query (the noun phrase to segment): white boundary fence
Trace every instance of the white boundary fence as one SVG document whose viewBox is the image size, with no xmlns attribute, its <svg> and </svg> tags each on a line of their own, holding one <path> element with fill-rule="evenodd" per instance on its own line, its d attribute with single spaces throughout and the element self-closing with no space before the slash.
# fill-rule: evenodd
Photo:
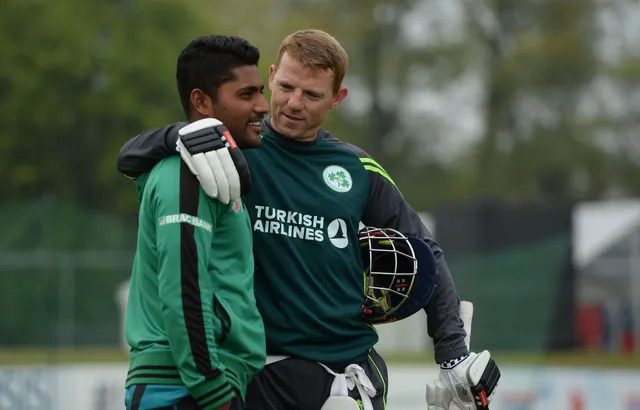
<svg viewBox="0 0 640 410">
<path fill-rule="evenodd" d="M 640 370 L 620 370 L 593 368 L 550 368 L 530 366 L 502 366 L 502 377 L 495 400 L 491 406 L 492 410 L 640 410 Z M 123 386 L 126 373 L 126 363 L 114 364 L 0 367 L 0 410 L 123 410 Z M 389 367 L 390 375 L 389 410 L 425 410 L 424 387 L 427 381 L 437 376 L 435 367 L 399 365 L 391 363 Z"/>
</svg>

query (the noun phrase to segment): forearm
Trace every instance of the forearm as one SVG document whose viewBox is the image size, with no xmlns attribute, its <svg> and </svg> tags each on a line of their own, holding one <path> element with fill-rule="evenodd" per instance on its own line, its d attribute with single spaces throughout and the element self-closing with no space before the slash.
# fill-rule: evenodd
<svg viewBox="0 0 640 410">
<path fill-rule="evenodd" d="M 136 178 L 141 174 L 150 170 L 157 162 L 166 157 L 172 155 L 177 155 L 176 148 L 176 144 L 178 136 L 178 130 L 187 123 L 179 122 L 164 127 L 148 130 L 131 139 L 124 144 L 119 153 L 117 159 L 117 168 L 119 172 L 132 178 Z"/>
<path fill-rule="evenodd" d="M 451 275 L 445 260 L 443 251 L 436 242 L 431 233 L 422 222 L 420 217 L 402 197 L 397 188 L 376 174 L 372 174 L 371 179 L 372 190 L 367 209 L 363 222 L 367 225 L 382 227 L 391 227 L 405 234 L 421 238 L 430 246 L 436 258 L 437 269 L 436 286 L 435 292 L 428 304 L 424 309 L 427 315 L 429 336 L 433 338 L 435 358 L 438 363 L 468 353 L 464 341 L 465 333 L 459 315 L 459 298 Z"/>
<path fill-rule="evenodd" d="M 447 360 L 469 353 L 464 341 L 466 334 L 463 327 L 463 323 L 459 315 L 459 309 L 460 301 L 456 291 L 454 283 L 441 251 L 436 254 L 438 271 L 436 291 L 429 303 L 424 309 L 428 318 L 428 333 L 433 338 L 435 361 L 441 363 Z"/>
</svg>

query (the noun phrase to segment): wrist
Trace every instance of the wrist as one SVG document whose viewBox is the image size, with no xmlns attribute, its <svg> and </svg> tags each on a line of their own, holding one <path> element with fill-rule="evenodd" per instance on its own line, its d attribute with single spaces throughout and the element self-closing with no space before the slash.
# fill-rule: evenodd
<svg viewBox="0 0 640 410">
<path fill-rule="evenodd" d="M 465 354 L 458 357 L 447 360 L 439 364 L 440 368 L 443 370 L 450 370 L 454 368 L 459 364 L 469 357 L 469 354 Z"/>
</svg>

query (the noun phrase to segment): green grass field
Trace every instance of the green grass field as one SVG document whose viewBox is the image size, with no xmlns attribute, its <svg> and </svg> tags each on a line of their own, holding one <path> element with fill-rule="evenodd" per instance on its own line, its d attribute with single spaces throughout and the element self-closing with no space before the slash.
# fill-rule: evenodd
<svg viewBox="0 0 640 410">
<path fill-rule="evenodd" d="M 64 348 L 53 347 L 43 348 L 32 347 L 24 348 L 0 348 L 0 366 L 7 365 L 47 365 L 93 363 L 115 363 L 127 361 L 127 353 L 119 347 L 100 347 Z M 491 352 L 499 364 L 516 364 L 562 366 L 581 366 L 640 369 L 640 355 L 607 354 L 592 352 L 567 352 L 542 354 L 523 352 Z M 433 365 L 432 353 L 427 351 L 424 355 L 394 353 L 385 353 L 384 356 L 388 363 L 396 363 L 422 365 Z"/>
<path fill-rule="evenodd" d="M 124 362 L 128 361 L 127 352 L 120 348 L 116 347 L 89 347 L 75 348 L 45 347 L 41 348 L 35 347 L 26 347 L 28 348 L 14 347 L 10 348 L 2 347 L 0 350 L 0 366 L 5 365 L 30 365 L 39 364 L 50 365 L 63 364 Z"/>
</svg>

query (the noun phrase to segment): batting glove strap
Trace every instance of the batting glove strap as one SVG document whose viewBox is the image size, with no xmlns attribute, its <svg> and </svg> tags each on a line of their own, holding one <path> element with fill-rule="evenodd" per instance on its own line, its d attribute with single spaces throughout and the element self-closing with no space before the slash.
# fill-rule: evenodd
<svg viewBox="0 0 640 410">
<path fill-rule="evenodd" d="M 229 131 L 222 125 L 216 125 L 218 126 L 209 127 L 202 129 L 180 136 L 182 143 L 189 152 L 192 155 L 204 152 L 216 150 L 228 146 L 224 137 L 224 133 Z"/>
<path fill-rule="evenodd" d="M 439 378 L 451 393 L 454 401 L 461 409 L 469 409 L 488 410 L 490 402 L 492 398 L 500 376 L 500 372 L 495 362 L 488 351 L 486 350 L 478 354 L 472 352 L 465 358 L 450 369 L 441 369 Z"/>
<path fill-rule="evenodd" d="M 230 149 L 229 152 L 236 170 L 239 176 L 241 192 L 241 197 L 247 194 L 251 191 L 252 183 L 249 167 L 244 157 L 239 149 Z"/>
</svg>

